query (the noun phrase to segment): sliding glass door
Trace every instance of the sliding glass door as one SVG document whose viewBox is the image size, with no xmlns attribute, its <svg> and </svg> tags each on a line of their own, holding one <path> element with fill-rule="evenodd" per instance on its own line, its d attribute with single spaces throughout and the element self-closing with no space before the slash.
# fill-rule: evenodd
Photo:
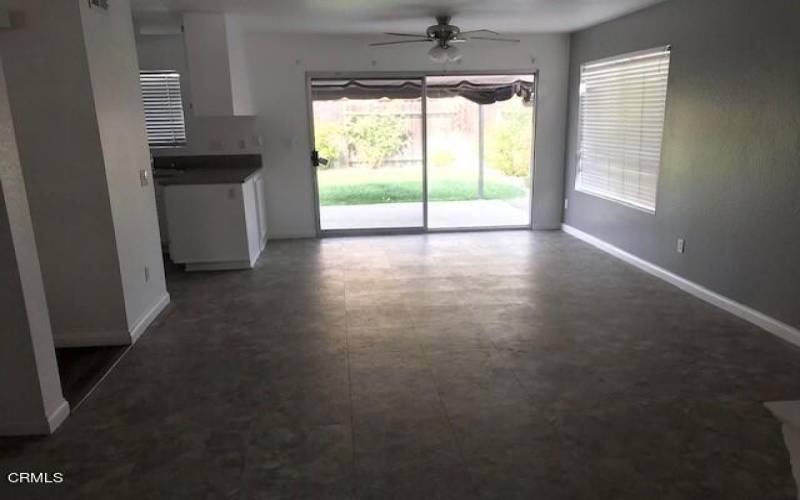
<svg viewBox="0 0 800 500">
<path fill-rule="evenodd" d="M 319 223 L 321 232 L 360 231 L 366 232 L 527 227 L 531 224 L 532 161 L 534 121 L 534 75 L 449 75 L 414 78 L 312 78 L 309 83 L 311 102 Z"/>
<path fill-rule="evenodd" d="M 434 229 L 512 227 L 528 226 L 530 222 L 531 173 L 533 134 L 533 75 L 514 75 L 506 76 L 484 75 L 427 77 L 427 117 L 428 227 Z"/>
<path fill-rule="evenodd" d="M 325 231 L 348 230 L 379 230 L 422 229 L 424 225 L 423 204 L 423 122 L 422 79 L 311 79 L 311 90 L 316 171 L 320 230 Z"/>
</svg>

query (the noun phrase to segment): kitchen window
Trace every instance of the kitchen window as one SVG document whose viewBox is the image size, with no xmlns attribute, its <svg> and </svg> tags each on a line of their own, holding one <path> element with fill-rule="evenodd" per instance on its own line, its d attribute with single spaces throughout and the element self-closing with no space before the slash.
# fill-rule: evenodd
<svg viewBox="0 0 800 500">
<path fill-rule="evenodd" d="M 578 168 L 576 179 L 576 190 L 654 213 L 656 208 L 657 186 L 660 164 L 670 57 L 670 47 L 663 47 L 582 64 L 580 80 Z"/>
<path fill-rule="evenodd" d="M 181 95 L 180 74 L 175 71 L 144 71 L 139 74 L 144 105 L 148 142 L 151 147 L 172 147 L 185 145 L 186 137 L 185 120 Z"/>
</svg>

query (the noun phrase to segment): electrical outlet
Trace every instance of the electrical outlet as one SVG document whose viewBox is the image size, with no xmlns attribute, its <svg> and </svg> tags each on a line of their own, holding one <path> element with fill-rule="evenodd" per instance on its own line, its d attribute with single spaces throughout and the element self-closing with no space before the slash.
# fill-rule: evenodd
<svg viewBox="0 0 800 500">
<path fill-rule="evenodd" d="M 685 251 L 685 240 L 681 238 L 680 237 L 677 241 L 677 245 L 676 249 L 678 253 L 683 254 Z"/>
<path fill-rule="evenodd" d="M 243 139 L 241 139 L 237 142 L 239 149 L 245 149 L 246 147 L 246 141 Z"/>
<path fill-rule="evenodd" d="M 145 282 L 149 282 L 150 276 L 150 271 L 148 266 L 145 266 L 144 268 L 144 272 Z"/>
</svg>

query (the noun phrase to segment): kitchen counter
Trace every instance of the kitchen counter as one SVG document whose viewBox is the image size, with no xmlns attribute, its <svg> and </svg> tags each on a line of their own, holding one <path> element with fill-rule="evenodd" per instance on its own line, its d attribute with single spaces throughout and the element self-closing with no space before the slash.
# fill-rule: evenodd
<svg viewBox="0 0 800 500">
<path fill-rule="evenodd" d="M 182 185 L 232 184 L 241 184 L 246 182 L 250 178 L 261 170 L 261 166 L 250 166 L 248 167 L 197 167 L 184 170 L 173 171 L 168 175 L 160 175 L 157 169 L 154 175 L 158 183 L 163 186 Z"/>
</svg>

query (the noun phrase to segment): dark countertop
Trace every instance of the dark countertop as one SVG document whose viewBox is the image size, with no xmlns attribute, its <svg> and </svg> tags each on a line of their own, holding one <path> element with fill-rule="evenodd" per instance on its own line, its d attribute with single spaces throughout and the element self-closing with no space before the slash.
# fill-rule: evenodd
<svg viewBox="0 0 800 500">
<path fill-rule="evenodd" d="M 171 175 L 160 175 L 158 169 L 153 172 L 157 182 L 163 186 L 177 185 L 230 184 L 239 184 L 243 183 L 256 173 L 261 170 L 261 166 L 251 166 L 249 167 L 199 167 L 182 170 L 171 170 Z"/>
</svg>

